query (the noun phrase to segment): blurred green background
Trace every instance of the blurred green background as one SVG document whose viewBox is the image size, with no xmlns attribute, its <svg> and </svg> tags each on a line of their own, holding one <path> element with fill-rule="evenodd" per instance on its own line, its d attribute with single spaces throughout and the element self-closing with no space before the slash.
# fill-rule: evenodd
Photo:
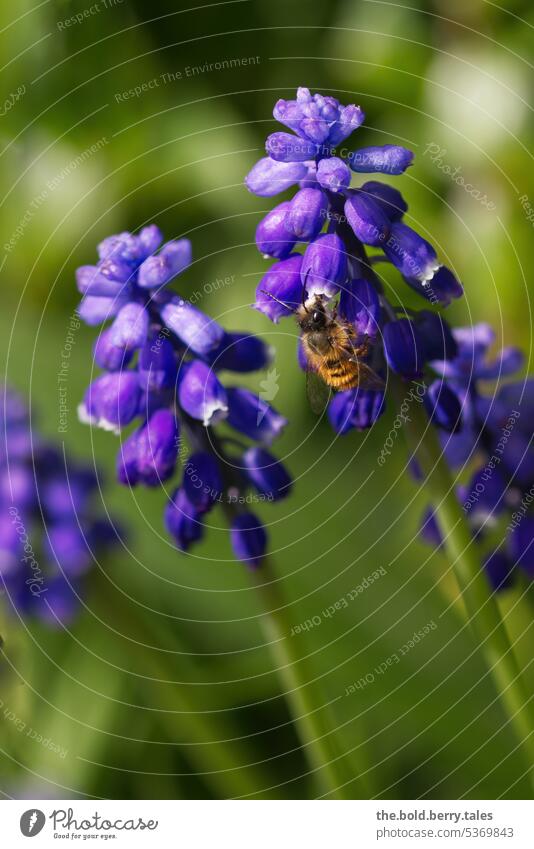
<svg viewBox="0 0 534 849">
<path fill-rule="evenodd" d="M 314 792 L 258 622 L 259 605 L 245 568 L 233 561 L 222 514 L 215 513 L 208 539 L 188 558 L 174 551 L 162 527 L 163 491 L 126 491 L 112 482 L 117 439 L 78 424 L 75 410 L 91 377 L 92 329 L 77 329 L 68 385 L 68 433 L 58 434 L 57 371 L 70 317 L 78 301 L 73 270 L 95 260 L 95 244 L 108 234 L 157 222 L 168 238 L 191 237 L 196 261 L 178 284 L 184 296 L 232 274 L 236 280 L 203 298 L 201 307 L 231 328 L 257 331 L 275 346 L 280 389 L 274 405 L 291 420 L 277 447 L 298 482 L 290 500 L 259 510 L 269 524 L 273 563 L 290 619 L 296 625 L 319 613 L 381 566 L 386 573 L 346 608 L 294 639 L 318 709 L 334 735 L 354 796 L 470 798 L 523 797 L 529 794 L 515 744 L 472 636 L 452 608 L 447 561 L 420 544 L 415 535 L 426 497 L 406 474 L 404 446 L 399 440 L 383 469 L 375 461 L 395 415 L 390 408 L 372 432 L 337 438 L 308 412 L 291 321 L 275 327 L 249 307 L 257 281 L 268 265 L 254 247 L 254 229 L 272 201 L 247 194 L 242 178 L 262 153 L 264 137 L 275 129 L 272 104 L 301 85 L 362 105 L 368 117 L 354 144 L 402 143 L 416 151 L 415 166 L 395 181 L 410 204 L 411 224 L 432 240 L 465 284 L 466 297 L 448 311 L 453 322 L 490 321 L 500 343 L 531 347 L 530 300 L 533 229 L 518 198 L 534 194 L 532 154 L 534 127 L 531 105 L 534 10 L 527 0 L 496 5 L 482 0 L 398 3 L 337 0 L 320 5 L 287 0 L 236 0 L 183 11 L 166 1 L 37 2 L 6 0 L 0 6 L 3 94 L 12 107 L 0 109 L 2 163 L 0 344 L 6 377 L 27 397 L 43 431 L 81 458 L 95 458 L 105 475 L 103 499 L 128 530 L 124 548 L 94 566 L 86 609 L 72 628 L 58 633 L 0 614 L 4 646 L 0 696 L 24 721 L 68 751 L 62 759 L 22 734 L 1 715 L 2 793 L 15 797 L 212 798 L 241 795 L 307 798 Z M 439 626 L 399 663 L 356 694 L 345 696 L 345 689 L 385 660 L 432 619 Z M 530 619 L 512 591 L 502 602 L 524 664 L 531 659 Z M 439 162 L 458 172 L 494 205 L 491 210 L 447 175 Z M 203 65 L 254 56 L 256 62 L 216 71 Z M 390 281 L 405 305 L 416 302 L 395 276 Z M 66 19 L 90 9 L 82 21 L 66 26 Z M 123 93 L 146 84 L 139 97 Z M 262 374 L 248 380 L 257 391 Z"/>
</svg>

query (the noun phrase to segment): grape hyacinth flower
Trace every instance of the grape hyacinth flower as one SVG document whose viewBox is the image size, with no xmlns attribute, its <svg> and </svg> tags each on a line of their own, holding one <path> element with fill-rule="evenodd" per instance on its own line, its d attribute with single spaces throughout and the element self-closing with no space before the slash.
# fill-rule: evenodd
<svg viewBox="0 0 534 849">
<path fill-rule="evenodd" d="M 2 427 L 2 447 L 0 451 L 0 574 L 5 594 L 19 615 L 29 615 L 48 625 L 68 624 L 78 611 L 85 581 L 95 559 L 95 552 L 100 553 L 118 542 L 117 530 L 108 517 L 99 515 L 94 504 L 98 481 L 95 470 L 64 455 L 60 448 L 45 439 L 31 427 L 28 411 L 22 399 L 7 386 L 3 386 L 0 419 Z"/>
<path fill-rule="evenodd" d="M 432 360 L 452 359 L 458 348 L 447 322 L 431 310 L 408 311 L 390 302 L 373 267 L 377 261 L 388 262 L 399 271 L 408 285 L 431 304 L 445 306 L 464 292 L 452 272 L 438 261 L 435 249 L 405 222 L 408 205 L 397 188 L 373 179 L 351 188 L 351 173 L 401 175 L 413 162 L 413 153 L 402 146 L 388 144 L 351 150 L 342 145 L 362 124 L 365 116 L 359 105 L 342 106 L 337 99 L 298 88 L 296 100 L 279 100 L 274 107 L 274 118 L 292 131 L 271 133 L 266 142 L 267 157 L 259 160 L 245 179 L 248 190 L 259 196 L 271 196 L 298 184 L 298 189 L 291 200 L 280 203 L 257 225 L 256 242 L 260 253 L 277 260 L 262 278 L 257 288 L 255 307 L 275 323 L 302 308 L 313 314 L 314 305 L 327 306 L 340 324 L 350 326 L 355 349 L 365 343 L 361 357 L 376 374 L 386 380 L 389 369 L 406 380 L 425 379 L 425 407 L 435 426 L 452 432 L 461 426 L 461 405 L 453 389 L 432 371 Z M 360 387 L 339 392 L 330 402 L 328 416 L 335 431 L 340 434 L 372 426 L 385 409 L 385 393 L 381 389 Z M 366 247 L 380 249 L 380 253 L 368 259 Z M 305 369 L 310 368 L 300 348 L 299 363 Z M 303 245 L 303 253 L 294 248 L 299 242 Z"/>
<path fill-rule="evenodd" d="M 220 502 L 231 519 L 230 538 L 235 556 L 252 567 L 260 566 L 266 551 L 266 533 L 260 519 L 248 509 L 247 502 L 281 499 L 289 493 L 292 481 L 283 466 L 266 449 L 285 427 L 286 420 L 259 396 L 236 385 L 226 386 L 221 379 L 222 371 L 253 372 L 268 366 L 271 351 L 257 336 L 226 330 L 167 285 L 191 263 L 192 250 L 189 240 L 181 239 L 163 244 L 163 236 L 155 224 L 142 229 L 138 235 L 123 233 L 105 239 L 98 247 L 98 264 L 79 268 L 75 279 L 83 298 L 78 311 L 83 320 L 92 326 L 111 319 L 111 324 L 101 330 L 94 347 L 94 361 L 104 372 L 89 386 L 79 410 L 80 420 L 122 435 L 129 425 L 134 427 L 121 442 L 117 457 L 117 478 L 122 485 L 160 487 L 175 477 L 179 459 L 183 467 L 180 484 L 172 487 L 164 513 L 165 524 L 177 547 L 185 552 L 203 537 L 206 515 Z M 231 437 L 220 434 L 218 428 L 224 422 L 238 433 Z M 254 442 L 253 449 L 243 439 Z"/>
<path fill-rule="evenodd" d="M 462 400 L 464 427 L 460 433 L 443 435 L 442 443 L 449 465 L 455 469 L 469 468 L 468 480 L 457 488 L 457 495 L 467 519 L 475 542 L 482 552 L 486 574 L 493 589 L 503 589 L 513 585 L 518 567 L 529 580 L 534 578 L 534 448 L 531 444 L 534 406 L 534 382 L 530 379 L 513 381 L 499 387 L 490 395 L 487 383 L 514 375 L 524 365 L 521 350 L 512 347 L 504 348 L 491 360 L 488 355 L 496 337 L 490 326 L 482 323 L 471 327 L 457 328 L 453 331 L 458 347 L 458 355 L 453 361 L 437 361 L 433 365 L 448 381 Z M 423 537 L 430 544 L 441 547 L 442 539 L 432 510 L 426 510 L 421 532 Z"/>
<path fill-rule="evenodd" d="M 296 355 L 310 385 L 342 389 L 329 402 L 328 417 L 336 433 L 371 427 L 384 411 L 387 388 L 395 400 L 410 450 L 410 468 L 416 469 L 432 506 L 425 515 L 423 536 L 449 552 L 467 616 L 483 652 L 509 719 L 515 730 L 529 770 L 534 758 L 533 713 L 493 591 L 508 584 L 515 564 L 527 575 L 534 576 L 534 517 L 529 506 L 534 499 L 534 453 L 531 446 L 533 398 L 529 382 L 506 385 L 491 399 L 480 392 L 478 382 L 513 373 L 520 363 L 518 351 L 505 349 L 494 363 L 484 357 L 492 338 L 486 325 L 454 331 L 433 307 L 447 307 L 464 289 L 451 270 L 441 263 L 434 246 L 411 226 L 407 203 L 398 189 L 374 175 L 402 175 L 413 162 L 413 153 L 401 145 L 347 146 L 348 138 L 365 120 L 359 105 L 342 106 L 336 98 L 299 88 L 295 100 L 278 100 L 273 116 L 285 129 L 267 136 L 265 157 L 255 164 L 244 181 L 250 193 L 267 198 L 295 188 L 292 198 L 285 197 L 258 225 L 255 243 L 264 257 L 276 260 L 259 282 L 254 307 L 274 322 L 295 314 L 302 333 Z M 427 302 L 423 310 L 406 309 L 386 295 L 376 264 L 387 263 L 400 274 L 407 286 Z M 479 462 L 471 480 L 457 493 L 450 469 L 472 457 Z M 488 532 L 502 515 L 510 518 L 505 541 Z M 352 185 L 353 173 L 374 176 L 358 185 Z M 403 410 L 416 391 L 419 396 L 407 415 Z"/>
</svg>

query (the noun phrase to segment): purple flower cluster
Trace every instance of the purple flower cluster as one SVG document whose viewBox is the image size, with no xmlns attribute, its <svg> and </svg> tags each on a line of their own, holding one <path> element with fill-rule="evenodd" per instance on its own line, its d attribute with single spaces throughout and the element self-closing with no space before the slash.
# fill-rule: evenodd
<svg viewBox="0 0 534 849">
<path fill-rule="evenodd" d="M 493 360 L 487 357 L 494 340 L 494 333 L 486 323 L 453 330 L 458 347 L 458 356 L 452 361 L 434 363 L 434 367 L 446 378 L 462 402 L 463 426 L 461 432 L 443 436 L 443 447 L 449 464 L 456 469 L 471 469 L 467 482 L 458 487 L 458 496 L 469 523 L 475 543 L 483 550 L 485 568 L 492 586 L 497 590 L 511 585 L 518 566 L 529 579 L 534 579 L 534 447 L 532 441 L 534 410 L 534 383 L 531 379 L 515 380 L 496 387 L 492 395 L 482 389 L 485 383 L 513 375 L 523 366 L 523 356 L 518 349 L 511 347 L 502 349 Z M 433 510 L 425 512 L 421 536 L 431 544 L 441 547 L 442 539 Z"/>
<path fill-rule="evenodd" d="M 118 541 L 113 524 L 106 518 L 99 517 L 94 505 L 98 482 L 94 469 L 74 461 L 32 429 L 26 406 L 17 394 L 3 385 L 0 418 L 2 429 L 2 442 L 0 450 L 0 575 L 6 595 L 20 615 L 29 614 L 52 626 L 70 621 L 78 609 L 83 582 L 94 561 L 95 551 L 101 551 Z"/>
<path fill-rule="evenodd" d="M 454 358 L 457 345 L 446 322 L 430 309 L 410 313 L 389 303 L 374 267 L 378 261 L 394 265 L 409 286 L 430 303 L 444 307 L 464 292 L 454 274 L 439 262 L 434 247 L 405 222 L 408 206 L 398 189 L 373 179 L 356 188 L 350 187 L 352 173 L 401 175 L 413 161 L 413 152 L 395 144 L 350 150 L 338 147 L 364 122 L 364 112 L 356 105 L 342 106 L 335 98 L 299 89 L 295 101 L 278 100 L 273 117 L 293 132 L 274 132 L 266 141 L 267 156 L 257 162 L 244 181 L 251 192 L 260 196 L 273 196 L 298 184 L 296 193 L 269 212 L 256 228 L 257 249 L 265 256 L 277 259 L 257 286 L 255 307 L 275 322 L 295 312 L 302 303 L 312 305 L 317 295 L 324 303 L 338 296 L 337 316 L 355 326 L 356 341 L 371 341 L 368 365 L 385 378 L 388 368 L 410 380 L 420 378 L 433 360 Z M 330 403 L 329 416 L 335 430 L 342 433 L 354 428 L 368 428 L 384 410 L 384 393 L 375 390 L 356 389 L 338 393 Z M 435 423 L 446 429 L 458 428 L 460 417 L 459 400 L 444 380 L 433 377 L 424 402 Z M 380 249 L 380 253 L 368 258 L 366 248 Z M 304 244 L 303 252 L 294 250 L 298 243 Z"/>
<path fill-rule="evenodd" d="M 135 429 L 122 441 L 117 460 L 117 476 L 122 485 L 158 487 L 174 476 L 180 458 L 183 468 L 181 484 L 173 490 L 165 509 L 165 525 L 180 549 L 185 551 L 203 536 L 205 515 L 220 501 L 231 518 L 231 540 L 235 556 L 253 566 L 259 565 L 266 549 L 266 533 L 258 517 L 243 507 L 251 498 L 247 490 L 256 491 L 255 501 L 282 499 L 290 491 L 291 479 L 282 464 L 266 449 L 281 432 L 287 421 L 271 406 L 247 388 L 222 384 L 221 371 L 253 372 L 269 365 L 270 349 L 258 338 L 247 333 L 229 332 L 167 285 L 190 264 L 192 254 L 190 240 L 182 239 L 164 244 L 160 230 L 152 224 L 135 235 L 127 232 L 106 239 L 98 245 L 99 262 L 94 266 L 83 266 L 77 270 L 77 286 L 83 297 L 78 314 L 91 326 L 112 319 L 112 323 L 100 332 L 94 347 L 94 362 L 105 371 L 89 386 L 78 412 L 82 421 L 118 433 L 135 422 Z M 216 427 L 224 422 L 256 445 L 252 447 L 237 438 L 221 436 Z"/>
</svg>

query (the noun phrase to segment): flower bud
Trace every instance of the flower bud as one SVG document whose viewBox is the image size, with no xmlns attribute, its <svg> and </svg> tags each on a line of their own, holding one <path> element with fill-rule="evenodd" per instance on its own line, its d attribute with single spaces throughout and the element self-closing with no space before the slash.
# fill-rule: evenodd
<svg viewBox="0 0 534 849">
<path fill-rule="evenodd" d="M 360 187 L 361 193 L 369 196 L 380 206 L 391 222 L 401 219 L 404 214 L 408 209 L 408 205 L 398 190 L 387 184 L 377 181 L 369 181 Z"/>
<path fill-rule="evenodd" d="M 86 391 L 83 403 L 78 410 L 80 420 L 98 427 L 118 433 L 122 427 L 130 423 L 138 413 L 139 403 L 141 395 L 136 372 L 132 371 L 121 371 L 102 375 L 91 384 Z"/>
<path fill-rule="evenodd" d="M 138 285 L 148 289 L 164 286 L 191 264 L 192 258 L 192 248 L 191 243 L 187 238 L 167 243 L 157 255 L 150 256 L 140 265 L 138 273 Z"/>
<path fill-rule="evenodd" d="M 351 175 L 350 170 L 343 160 L 338 157 L 331 157 L 320 160 L 317 169 L 317 182 L 324 188 L 333 192 L 337 192 L 349 186 L 351 181 Z"/>
<path fill-rule="evenodd" d="M 265 496 L 272 500 L 278 500 L 284 498 L 290 493 L 292 485 L 291 477 L 282 463 L 266 450 L 256 447 L 250 447 L 243 456 L 243 463 L 246 475 L 260 494 Z"/>
<path fill-rule="evenodd" d="M 367 279 L 360 278 L 349 281 L 342 289 L 339 304 L 339 315 L 353 324 L 359 337 L 367 336 L 372 339 L 376 336 L 379 330 L 380 310 L 379 298 L 375 287 Z"/>
<path fill-rule="evenodd" d="M 269 157 L 264 157 L 255 164 L 245 179 L 245 185 L 250 192 L 258 196 L 270 197 L 286 190 L 304 178 L 308 172 L 308 165 L 303 162 L 278 162 Z"/>
<path fill-rule="evenodd" d="M 351 169 L 356 172 L 363 173 L 379 172 L 394 175 L 401 175 L 412 163 L 414 156 L 413 152 L 401 146 L 395 145 L 385 145 L 383 146 L 372 146 L 360 149 L 355 151 L 348 156 Z"/>
<path fill-rule="evenodd" d="M 388 364 L 394 371 L 409 379 L 420 377 L 422 374 L 425 360 L 424 355 L 424 346 L 423 341 L 415 324 L 411 320 L 403 318 L 395 321 L 390 321 L 384 327 L 383 334 L 384 350 Z"/>
<path fill-rule="evenodd" d="M 277 132 L 268 136 L 266 143 L 266 152 L 273 160 L 283 162 L 301 162 L 312 159 L 316 156 L 318 148 L 316 143 L 288 133 L 281 132 Z"/>
<path fill-rule="evenodd" d="M 249 333 L 234 332 L 226 333 L 219 347 L 210 357 L 210 364 L 217 370 L 227 369 L 231 371 L 245 373 L 259 370 L 265 368 L 272 361 L 272 349 L 260 337 Z"/>
<path fill-rule="evenodd" d="M 178 487 L 174 492 L 172 497 L 165 507 L 164 520 L 167 530 L 174 540 L 178 548 L 183 551 L 188 551 L 191 545 L 202 538 L 204 529 L 202 522 L 201 515 L 189 501 L 183 489 Z"/>
<path fill-rule="evenodd" d="M 414 279 L 424 284 L 432 280 L 439 267 L 435 250 L 429 243 L 413 230 L 401 222 L 394 222 L 391 227 L 391 232 L 388 239 L 382 246 L 388 258 L 398 269 L 404 277 Z"/>
<path fill-rule="evenodd" d="M 116 371 L 127 367 L 134 354 L 134 349 L 128 350 L 124 347 L 119 347 L 112 342 L 111 332 L 111 328 L 107 328 L 100 333 L 96 340 L 93 348 L 94 360 L 100 368 L 110 371 Z"/>
<path fill-rule="evenodd" d="M 297 240 L 296 236 L 290 231 L 286 225 L 287 212 L 290 207 L 290 202 L 286 201 L 277 206 L 262 219 L 256 230 L 256 244 L 260 253 L 280 259 L 287 257 L 291 252 Z"/>
<path fill-rule="evenodd" d="M 390 220 L 379 204 L 375 202 L 373 198 L 357 190 L 346 200 L 344 208 L 345 214 L 350 225 L 357 238 L 365 244 L 373 246 L 383 246 L 390 233 Z"/>
<path fill-rule="evenodd" d="M 246 562 L 249 567 L 256 568 L 260 566 L 266 551 L 267 537 L 264 527 L 256 516 L 251 513 L 243 513 L 234 519 L 231 526 L 231 542 L 234 553 L 237 559 Z"/>
<path fill-rule="evenodd" d="M 177 374 L 177 358 L 172 344 L 161 332 L 152 334 L 139 352 L 138 368 L 139 384 L 144 393 L 157 392 L 174 387 Z"/>
<path fill-rule="evenodd" d="M 190 456 L 185 464 L 182 485 L 184 491 L 189 501 L 199 513 L 206 513 L 219 498 L 223 488 L 221 476 L 217 461 L 214 456 L 205 452 L 196 452 Z"/>
<path fill-rule="evenodd" d="M 423 398 L 423 402 L 428 415 L 433 424 L 448 432 L 460 431 L 462 415 L 460 402 L 456 394 L 445 381 L 438 379 L 433 382 L 428 388 Z"/>
<path fill-rule="evenodd" d="M 265 401 L 249 390 L 242 388 L 227 388 L 229 410 L 228 417 L 228 422 L 232 427 L 259 443 L 269 444 L 280 435 L 288 421 Z"/>
<path fill-rule="evenodd" d="M 109 343 L 122 351 L 132 351 L 143 346 L 147 338 L 149 322 L 149 318 L 148 313 L 142 304 L 131 302 L 122 307 L 110 328 L 109 339 Z"/>
<path fill-rule="evenodd" d="M 328 205 L 327 196 L 318 188 L 305 188 L 298 191 L 291 202 L 287 215 L 286 226 L 297 236 L 300 241 L 309 241 L 315 238 L 321 230 L 325 222 Z"/>
<path fill-rule="evenodd" d="M 335 394 L 328 407 L 328 418 L 333 429 L 340 435 L 344 435 L 352 429 L 363 430 L 371 427 L 383 413 L 385 406 L 385 396 L 383 391 L 355 389 L 341 392 Z"/>
<path fill-rule="evenodd" d="M 263 277 L 257 287 L 254 308 L 263 313 L 275 323 L 282 317 L 290 315 L 302 301 L 303 286 L 301 278 L 301 269 L 303 258 L 301 254 L 295 254 L 274 264 Z M 277 300 L 272 299 L 269 294 L 273 295 Z"/>
<path fill-rule="evenodd" d="M 204 426 L 214 425 L 228 416 L 228 399 L 227 392 L 217 378 L 213 370 L 206 364 L 198 360 L 194 361 L 182 367 L 183 375 L 180 381 L 178 395 L 180 404 L 184 411 L 194 418 L 203 422 Z"/>
<path fill-rule="evenodd" d="M 308 297 L 322 294 L 329 298 L 334 296 L 347 278 L 348 267 L 344 244 L 341 238 L 335 233 L 328 233 L 319 236 L 308 245 L 304 254 L 300 274 L 303 286 L 305 286 Z"/>
<path fill-rule="evenodd" d="M 162 307 L 160 313 L 164 322 L 173 332 L 191 351 L 199 356 L 206 356 L 220 345 L 224 337 L 224 330 L 219 324 L 188 302 L 178 296 L 173 296 L 169 302 Z"/>
</svg>

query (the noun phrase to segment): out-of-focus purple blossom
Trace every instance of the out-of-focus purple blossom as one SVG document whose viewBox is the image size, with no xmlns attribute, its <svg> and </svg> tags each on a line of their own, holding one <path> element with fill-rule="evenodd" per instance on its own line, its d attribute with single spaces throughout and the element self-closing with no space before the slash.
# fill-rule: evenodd
<svg viewBox="0 0 534 849">
<path fill-rule="evenodd" d="M 118 541 L 117 532 L 112 524 L 106 519 L 107 533 L 94 532 L 102 524 L 94 502 L 98 484 L 95 470 L 78 463 L 34 430 L 22 398 L 3 385 L 1 421 L 4 450 L 0 459 L 0 573 L 6 597 L 19 616 L 31 616 L 51 626 L 66 625 L 73 619 L 79 607 L 78 595 L 84 591 L 84 584 L 96 557 Z M 20 439 L 25 432 L 26 440 Z"/>
</svg>

